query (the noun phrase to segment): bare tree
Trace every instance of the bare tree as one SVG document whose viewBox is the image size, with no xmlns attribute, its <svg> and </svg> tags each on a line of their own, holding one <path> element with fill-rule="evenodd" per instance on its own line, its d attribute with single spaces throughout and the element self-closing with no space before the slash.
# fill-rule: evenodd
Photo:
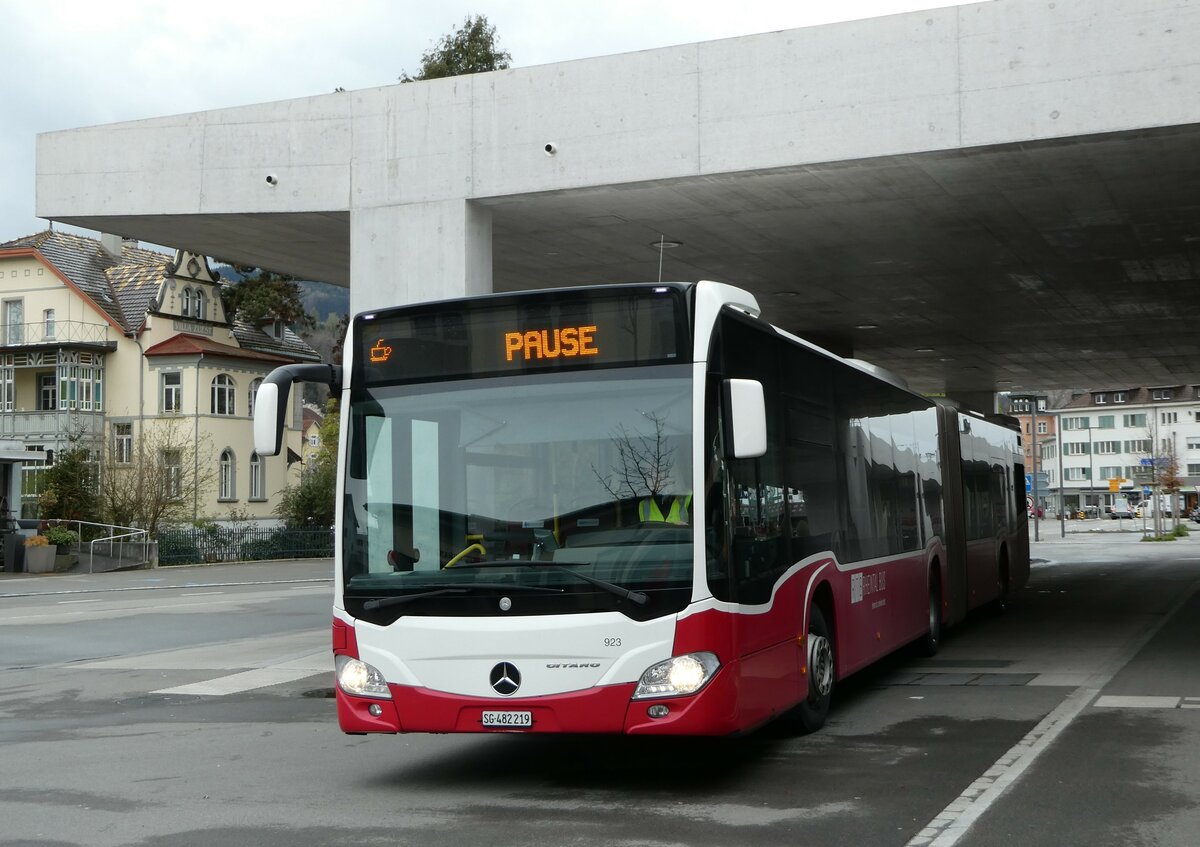
<svg viewBox="0 0 1200 847">
<path fill-rule="evenodd" d="M 144 422 L 129 451 L 123 455 L 110 439 L 104 453 L 100 495 L 103 509 L 112 524 L 149 529 L 152 536 L 166 523 L 191 523 L 194 501 L 202 498 L 213 484 L 216 474 L 209 437 L 203 436 L 196 442 L 185 427 L 183 418 L 165 418 Z"/>
<path fill-rule="evenodd" d="M 651 496 L 656 496 L 667 489 L 672 481 L 673 459 L 665 443 L 665 420 L 652 413 L 645 415 L 654 425 L 654 435 L 640 435 L 629 432 L 624 424 L 620 424 L 611 437 L 617 450 L 617 465 L 606 474 L 602 474 L 593 464 L 592 470 L 601 484 L 615 500 Z"/>
</svg>

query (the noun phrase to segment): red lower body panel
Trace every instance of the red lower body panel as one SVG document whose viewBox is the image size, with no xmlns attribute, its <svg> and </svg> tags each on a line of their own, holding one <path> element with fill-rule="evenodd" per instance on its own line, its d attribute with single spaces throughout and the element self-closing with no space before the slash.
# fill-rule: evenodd
<svg viewBox="0 0 1200 847">
<path fill-rule="evenodd" d="M 352 696 L 336 689 L 337 710 L 340 728 L 346 733 L 388 733 L 411 732 L 446 733 L 517 732 L 534 733 L 706 735 L 726 735 L 740 730 L 737 702 L 737 665 L 722 668 L 703 691 L 688 697 L 631 701 L 635 683 L 628 683 L 557 695 L 499 701 L 443 693 L 411 686 L 391 685 L 392 701 Z M 531 711 L 532 727 L 496 729 L 482 727 L 483 711 Z M 647 714 L 651 705 L 666 705 L 668 714 L 654 719 Z M 378 706 L 381 714 L 375 717 L 369 710 L 372 705 Z"/>
</svg>

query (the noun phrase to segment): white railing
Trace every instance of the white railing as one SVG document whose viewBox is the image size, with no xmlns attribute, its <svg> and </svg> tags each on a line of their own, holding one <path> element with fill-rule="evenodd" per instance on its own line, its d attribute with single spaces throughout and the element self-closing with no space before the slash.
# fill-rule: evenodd
<svg viewBox="0 0 1200 847">
<path fill-rule="evenodd" d="M 39 434 L 52 435 L 62 433 L 100 434 L 103 429 L 103 413 L 72 410 L 57 411 L 25 412 L 0 412 L 0 435 L 32 435 Z"/>
<path fill-rule="evenodd" d="M 111 341 L 115 342 L 115 337 L 110 338 L 110 325 L 68 320 L 64 321 L 36 322 L 5 324 L 0 327 L 2 338 L 2 346 L 35 345 L 44 345 L 60 343 L 85 343 L 106 344 Z"/>
<path fill-rule="evenodd" d="M 80 540 L 83 534 L 82 530 L 84 526 L 98 527 L 112 533 L 105 537 L 94 539 L 89 542 L 88 573 L 93 573 L 94 558 L 96 553 L 96 545 L 108 544 L 108 557 L 113 558 L 113 543 L 119 544 L 118 560 L 124 563 L 126 550 L 130 548 L 137 550 L 139 546 L 141 550 L 140 559 L 127 563 L 132 567 L 144 565 L 149 561 L 149 538 L 148 531 L 144 529 L 77 520 L 54 519 L 46 522 L 53 526 L 75 526 Z M 82 552 L 82 541 L 76 542 Z M 113 532 L 120 529 L 124 532 Z"/>
</svg>

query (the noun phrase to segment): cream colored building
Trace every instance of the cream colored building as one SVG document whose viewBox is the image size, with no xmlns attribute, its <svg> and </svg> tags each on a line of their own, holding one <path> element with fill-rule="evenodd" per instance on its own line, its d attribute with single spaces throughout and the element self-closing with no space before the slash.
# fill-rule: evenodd
<svg viewBox="0 0 1200 847">
<path fill-rule="evenodd" d="M 215 483 L 192 497 L 192 517 L 221 520 L 233 510 L 255 518 L 272 519 L 278 491 L 299 478 L 302 434 L 298 391 L 285 442 L 290 448 L 273 457 L 259 457 L 252 448 L 253 395 L 264 376 L 281 363 L 318 360 L 317 354 L 279 321 L 260 327 L 226 316 L 219 293 L 222 282 L 202 256 L 180 250 L 172 257 L 108 235 L 98 239 L 51 231 L 0 244 L 0 436 L 46 452 L 49 464 L 74 434 L 98 454 L 108 452 L 116 462 L 130 462 L 142 432 L 162 424 L 185 429 L 190 443 L 202 444 L 194 463 L 209 463 Z M 26 484 L 21 512 L 29 517 L 36 508 L 36 485 Z"/>
</svg>

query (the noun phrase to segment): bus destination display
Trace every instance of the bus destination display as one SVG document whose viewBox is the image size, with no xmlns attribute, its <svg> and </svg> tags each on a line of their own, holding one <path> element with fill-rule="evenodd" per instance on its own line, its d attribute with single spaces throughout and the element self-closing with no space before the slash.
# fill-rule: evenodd
<svg viewBox="0 0 1200 847">
<path fill-rule="evenodd" d="M 675 363 L 688 360 L 687 337 L 683 292 L 675 287 L 658 286 L 653 288 L 577 290 L 568 295 L 557 292 L 515 300 L 504 298 L 407 308 L 360 318 L 355 329 L 358 342 L 357 368 L 369 384 L 493 376 L 530 371 Z"/>
</svg>

